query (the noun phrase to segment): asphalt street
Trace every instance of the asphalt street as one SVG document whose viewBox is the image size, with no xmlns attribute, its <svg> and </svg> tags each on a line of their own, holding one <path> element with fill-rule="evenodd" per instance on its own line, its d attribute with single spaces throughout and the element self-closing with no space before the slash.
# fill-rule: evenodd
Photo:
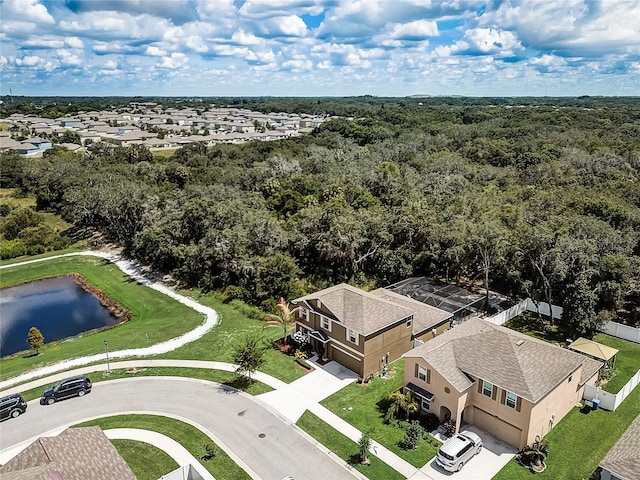
<svg viewBox="0 0 640 480">
<path fill-rule="evenodd" d="M 338 464 L 304 437 L 287 421 L 253 398 L 224 389 L 218 385 L 186 379 L 144 378 L 118 380 L 94 384 L 92 392 L 84 397 L 61 401 L 49 406 L 40 406 L 37 400 L 29 403 L 28 411 L 20 417 L 0 423 L 0 451 L 65 425 L 77 423 L 89 418 L 117 414 L 123 412 L 149 412 L 164 413 L 189 419 L 212 432 L 256 473 L 264 480 L 279 480 L 287 476 L 302 480 L 350 479 L 355 477 L 344 467 Z"/>
</svg>

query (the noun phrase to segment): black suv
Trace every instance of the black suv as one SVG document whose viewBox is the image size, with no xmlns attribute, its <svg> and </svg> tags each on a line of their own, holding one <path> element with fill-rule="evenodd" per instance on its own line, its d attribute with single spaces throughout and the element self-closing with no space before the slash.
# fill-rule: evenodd
<svg viewBox="0 0 640 480">
<path fill-rule="evenodd" d="M 0 398 L 0 420 L 4 420 L 10 418 L 15 418 L 22 414 L 26 412 L 27 404 L 21 394 L 13 394 Z"/>
<path fill-rule="evenodd" d="M 92 385 L 90 379 L 85 376 L 78 376 L 65 379 L 54 386 L 43 391 L 40 401 L 40 405 L 51 405 L 57 401 L 74 396 L 83 397 L 86 393 L 90 393 Z"/>
</svg>

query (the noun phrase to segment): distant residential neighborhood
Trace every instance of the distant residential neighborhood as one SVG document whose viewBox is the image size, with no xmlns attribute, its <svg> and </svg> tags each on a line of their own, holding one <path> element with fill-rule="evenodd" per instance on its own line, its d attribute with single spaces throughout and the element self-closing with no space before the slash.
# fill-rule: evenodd
<svg viewBox="0 0 640 480">
<path fill-rule="evenodd" d="M 208 109 L 180 108 L 166 108 L 154 102 L 132 102 L 128 108 L 109 110 L 79 112 L 76 116 L 49 118 L 15 113 L 4 119 L 0 119 L 0 123 L 9 124 L 8 132 L 0 132 L 0 150 L 13 150 L 25 156 L 41 156 L 43 152 L 57 145 L 71 151 L 77 151 L 96 143 L 104 142 L 122 147 L 141 145 L 151 150 L 174 149 L 191 143 L 202 142 L 209 146 L 222 143 L 241 143 L 254 140 L 259 141 L 277 140 L 309 133 L 323 123 L 328 117 L 317 115 L 278 113 L 263 113 L 240 108 L 211 105 Z"/>
</svg>

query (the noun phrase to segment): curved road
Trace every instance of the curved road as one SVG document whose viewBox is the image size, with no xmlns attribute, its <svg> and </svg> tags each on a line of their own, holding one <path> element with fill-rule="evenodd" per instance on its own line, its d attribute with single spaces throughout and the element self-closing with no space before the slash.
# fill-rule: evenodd
<svg viewBox="0 0 640 480">
<path fill-rule="evenodd" d="M 82 398 L 74 398 L 59 402 L 51 406 L 40 406 L 37 400 L 30 402 L 26 415 L 0 423 L 0 450 L 22 443 L 60 427 L 77 423 L 89 418 L 128 413 L 161 413 L 191 420 L 212 432 L 245 463 L 247 467 L 264 480 L 279 480 L 289 475 L 296 479 L 315 480 L 355 478 L 347 466 L 339 465 L 326 453 L 315 446 L 290 422 L 248 395 L 224 388 L 217 384 L 198 380 L 169 377 L 150 377 L 146 378 L 124 379 L 94 384 L 92 393 Z"/>
</svg>

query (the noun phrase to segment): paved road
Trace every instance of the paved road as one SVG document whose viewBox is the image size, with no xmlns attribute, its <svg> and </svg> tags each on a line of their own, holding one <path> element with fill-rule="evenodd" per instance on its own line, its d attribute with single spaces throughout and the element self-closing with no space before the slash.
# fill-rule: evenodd
<svg viewBox="0 0 640 480">
<path fill-rule="evenodd" d="M 337 479 L 350 479 L 354 477 L 346 468 L 338 464 L 324 452 L 317 448 L 285 419 L 248 395 L 226 391 L 215 384 L 189 379 L 147 377 L 143 378 L 118 380 L 94 384 L 92 393 L 82 398 L 74 398 L 57 403 L 51 406 L 40 406 L 37 401 L 30 402 L 26 414 L 16 419 L 11 419 L 0 424 L 0 451 L 65 425 L 76 423 L 87 418 L 117 414 L 123 412 L 160 412 L 192 420 L 212 432 L 263 480 L 279 480 L 288 475 L 296 479 L 314 480 Z"/>
</svg>

